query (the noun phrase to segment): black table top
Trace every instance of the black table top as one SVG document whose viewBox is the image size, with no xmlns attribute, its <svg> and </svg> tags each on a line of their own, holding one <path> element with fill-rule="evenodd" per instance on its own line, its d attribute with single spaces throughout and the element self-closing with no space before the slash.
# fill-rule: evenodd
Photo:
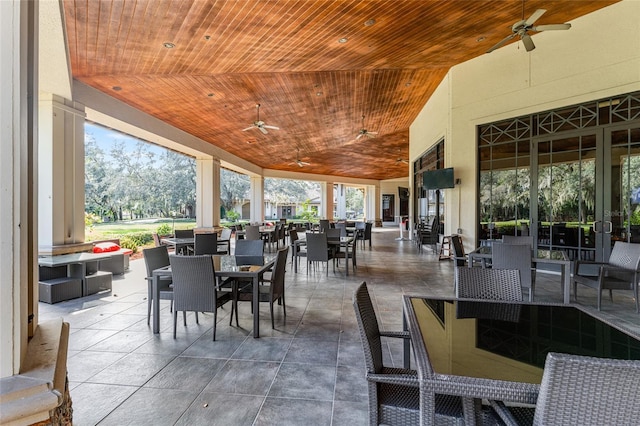
<svg viewBox="0 0 640 426">
<path fill-rule="evenodd" d="M 459 375 L 535 383 L 540 383 L 547 352 L 557 352 L 620 359 L 640 359 L 640 336 L 597 318 L 575 306 L 526 303 L 522 304 L 415 297 L 405 296 L 405 315 L 415 315 L 421 336 L 431 364 L 436 373 Z"/>
</svg>

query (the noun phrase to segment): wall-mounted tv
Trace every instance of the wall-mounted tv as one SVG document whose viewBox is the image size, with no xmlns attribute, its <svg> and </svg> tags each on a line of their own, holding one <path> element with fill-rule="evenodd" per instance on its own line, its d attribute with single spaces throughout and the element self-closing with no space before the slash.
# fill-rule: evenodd
<svg viewBox="0 0 640 426">
<path fill-rule="evenodd" d="M 447 168 L 443 169 L 439 169 L 430 171 L 423 172 L 423 188 L 430 190 L 442 189 L 455 187 L 454 172 L 454 168 Z"/>
</svg>

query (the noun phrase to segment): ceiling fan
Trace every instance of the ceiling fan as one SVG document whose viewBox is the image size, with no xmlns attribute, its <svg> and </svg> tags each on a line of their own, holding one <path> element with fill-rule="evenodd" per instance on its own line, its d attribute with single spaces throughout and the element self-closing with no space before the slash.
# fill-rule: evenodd
<svg viewBox="0 0 640 426">
<path fill-rule="evenodd" d="M 290 163 L 291 164 L 295 164 L 299 166 L 300 167 L 302 167 L 310 165 L 310 163 L 306 162 L 300 160 L 299 155 L 299 147 L 297 150 L 296 160 Z"/>
<path fill-rule="evenodd" d="M 362 127 L 359 131 L 357 137 L 356 135 L 356 140 L 357 140 L 365 136 L 369 138 L 375 138 L 377 134 L 377 132 L 372 132 L 367 130 L 364 125 L 364 120 L 365 116 L 363 114 L 362 116 Z"/>
<path fill-rule="evenodd" d="M 245 131 L 255 128 L 259 130 L 264 134 L 268 133 L 267 129 L 279 130 L 279 127 L 270 125 L 268 125 L 263 121 L 260 120 L 259 109 L 260 111 L 260 104 L 256 104 L 257 113 L 257 117 L 255 121 L 248 127 L 242 130 Z"/>
<path fill-rule="evenodd" d="M 524 20 L 524 1 L 523 3 L 523 19 L 513 24 L 511 28 L 512 34 L 508 36 L 489 49 L 486 53 L 489 53 L 497 49 L 502 46 L 510 40 L 517 36 L 520 37 L 527 52 L 531 51 L 536 48 L 528 32 L 530 31 L 534 31 L 538 32 L 552 30 L 567 30 L 571 28 L 571 24 L 567 23 L 562 24 L 532 25 L 547 11 L 544 9 L 537 9 L 528 19 Z"/>
<path fill-rule="evenodd" d="M 402 163 L 409 164 L 409 161 L 407 159 L 399 158 L 396 161 L 396 163 Z"/>
</svg>

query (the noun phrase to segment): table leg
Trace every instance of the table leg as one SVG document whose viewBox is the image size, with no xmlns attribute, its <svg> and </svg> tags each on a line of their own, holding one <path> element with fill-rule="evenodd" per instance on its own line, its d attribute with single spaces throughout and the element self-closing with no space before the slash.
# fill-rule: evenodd
<svg viewBox="0 0 640 426">
<path fill-rule="evenodd" d="M 571 262 L 567 262 L 562 265 L 563 294 L 563 304 L 570 304 L 570 292 Z"/>
<path fill-rule="evenodd" d="M 253 338 L 259 338 L 259 284 L 260 278 L 259 274 L 255 274 L 253 278 Z"/>
<path fill-rule="evenodd" d="M 411 359 L 410 352 L 410 339 L 403 339 L 403 364 L 405 369 L 410 369 L 410 357 Z M 406 318 L 403 311 L 403 331 L 408 331 L 408 326 Z"/>
<path fill-rule="evenodd" d="M 292 247 L 293 253 L 293 257 L 292 257 L 294 265 L 293 264 L 294 269 L 294 273 L 296 273 L 298 272 L 297 263 L 297 244 L 293 243 L 295 244 Z"/>
<path fill-rule="evenodd" d="M 350 275 L 349 274 L 349 255 L 348 257 L 349 251 L 349 243 L 345 244 L 345 258 L 346 276 Z"/>
<path fill-rule="evenodd" d="M 153 298 L 152 302 L 153 308 L 152 316 L 153 326 L 153 333 L 158 335 L 159 331 L 160 321 L 159 317 L 160 311 L 160 304 L 159 302 L 160 298 L 158 280 L 159 282 L 159 277 L 157 274 L 153 274 L 152 279 L 152 290 Z"/>
</svg>

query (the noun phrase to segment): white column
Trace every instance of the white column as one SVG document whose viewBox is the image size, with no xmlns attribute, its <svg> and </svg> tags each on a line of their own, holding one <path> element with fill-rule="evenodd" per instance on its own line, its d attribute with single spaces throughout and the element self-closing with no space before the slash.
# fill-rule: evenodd
<svg viewBox="0 0 640 426">
<path fill-rule="evenodd" d="M 337 215 L 336 219 L 346 219 L 346 188 L 344 184 L 337 184 L 337 193 L 335 197 L 337 201 L 337 205 L 336 214 Z"/>
<path fill-rule="evenodd" d="M 7 377 L 18 373 L 26 350 L 29 327 L 28 318 L 34 302 L 30 299 L 37 298 L 37 290 L 34 294 L 34 275 L 37 270 L 35 242 L 37 238 L 37 219 L 34 215 L 37 190 L 35 179 L 37 161 L 35 157 L 37 148 L 34 141 L 37 124 L 37 115 L 33 103 L 37 96 L 37 47 L 37 2 L 9 1 L 0 1 L 0 58 L 0 111 L 0 193 L 3 198 L 0 213 L 0 313 L 0 377 Z"/>
<path fill-rule="evenodd" d="M 264 222 L 264 177 L 260 176 L 254 176 L 250 178 L 250 222 Z"/>
<path fill-rule="evenodd" d="M 367 221 L 371 221 L 375 222 L 376 218 L 379 216 L 377 208 L 376 208 L 379 191 L 376 190 L 376 186 L 372 185 L 365 185 L 364 204 L 364 217 Z"/>
<path fill-rule="evenodd" d="M 219 226 L 220 222 L 220 160 L 209 158 L 207 159 L 196 159 L 196 226 L 205 228 Z"/>
<path fill-rule="evenodd" d="M 318 212 L 319 218 L 322 218 L 330 220 L 334 220 L 333 213 L 333 198 L 333 186 L 334 186 L 333 182 L 320 182 L 321 196 L 320 211 Z"/>
<path fill-rule="evenodd" d="M 38 142 L 39 156 L 38 160 L 39 182 L 39 245 L 44 248 L 52 246 L 84 242 L 85 181 L 84 158 L 84 126 L 85 118 L 84 105 L 50 94 L 42 94 L 39 103 L 39 133 Z"/>
</svg>

